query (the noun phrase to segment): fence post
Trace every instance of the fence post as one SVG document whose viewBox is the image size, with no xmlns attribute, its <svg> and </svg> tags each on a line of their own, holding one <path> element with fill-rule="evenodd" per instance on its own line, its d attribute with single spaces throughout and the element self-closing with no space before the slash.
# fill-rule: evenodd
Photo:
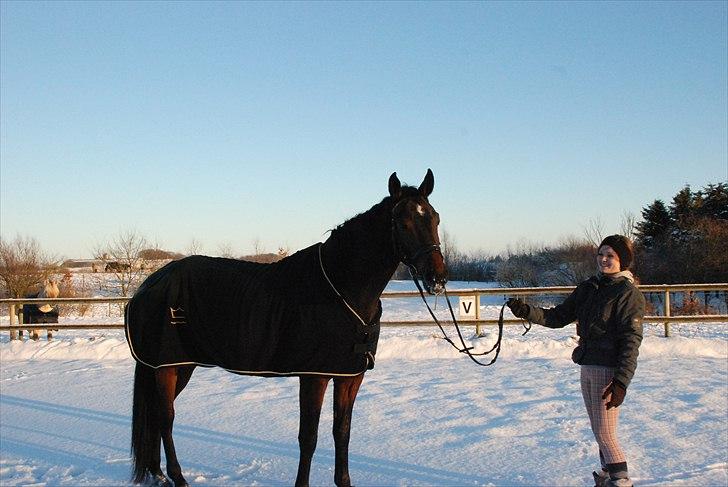
<svg viewBox="0 0 728 487">
<path fill-rule="evenodd" d="M 23 309 L 24 303 L 19 306 L 19 311 L 17 316 L 18 320 L 18 326 L 20 327 L 18 331 L 20 341 L 21 340 L 23 339 L 24 332 L 24 328 L 23 330 L 22 326 L 24 323 L 25 319 L 24 318 L 24 307 Z"/>
<path fill-rule="evenodd" d="M 670 299 L 670 291 L 666 289 L 665 293 L 664 306 L 664 316 L 669 317 L 672 315 L 670 310 L 671 306 Z M 664 335 L 666 337 L 671 337 L 670 323 L 665 321 L 664 326 L 664 330 L 665 328 Z"/>
<path fill-rule="evenodd" d="M 10 326 L 14 326 L 15 324 L 16 318 L 15 313 L 16 307 L 15 309 L 15 304 L 10 304 L 9 307 L 9 322 Z M 10 330 L 10 340 L 17 340 L 18 338 L 18 331 L 16 330 Z"/>
<path fill-rule="evenodd" d="M 475 296 L 475 303 L 474 301 L 475 311 L 475 316 L 476 324 L 475 337 L 480 337 L 480 331 L 481 333 L 479 319 L 480 321 L 480 295 L 479 293 L 475 293 L 474 298 Z"/>
</svg>

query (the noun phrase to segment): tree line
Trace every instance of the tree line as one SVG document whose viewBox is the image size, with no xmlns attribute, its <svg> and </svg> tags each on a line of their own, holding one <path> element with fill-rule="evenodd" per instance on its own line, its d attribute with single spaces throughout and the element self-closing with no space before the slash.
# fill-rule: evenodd
<svg viewBox="0 0 728 487">
<path fill-rule="evenodd" d="M 687 185 L 678 191 L 668 204 L 658 198 L 642 209 L 640 222 L 628 214 L 623 215 L 621 233 L 633 239 L 635 246 L 634 272 L 640 282 L 646 284 L 705 283 L 724 282 L 728 281 L 728 183 L 709 184 L 696 192 Z M 586 229 L 583 238 L 571 237 L 555 245 L 531 245 L 508 251 L 503 256 L 474 258 L 451 248 L 445 252 L 452 280 L 471 280 L 472 275 L 498 282 L 507 287 L 575 285 L 594 274 L 596 247 L 606 235 L 599 220 L 594 220 Z M 447 238 L 443 238 L 444 248 L 451 247 Z"/>
<path fill-rule="evenodd" d="M 728 278 L 728 185 L 723 183 L 709 185 L 698 191 L 693 191 L 688 184 L 679 191 L 667 206 L 662 200 L 656 200 L 642 210 L 642 221 L 637 223 L 635 233 L 637 248 L 636 271 L 644 282 L 664 284 L 725 282 Z"/>
</svg>

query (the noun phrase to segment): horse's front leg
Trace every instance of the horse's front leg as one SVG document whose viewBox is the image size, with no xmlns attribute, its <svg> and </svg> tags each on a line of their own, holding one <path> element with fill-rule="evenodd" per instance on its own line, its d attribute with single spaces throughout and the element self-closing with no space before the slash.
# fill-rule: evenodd
<svg viewBox="0 0 728 487">
<path fill-rule="evenodd" d="M 334 407 L 333 432 L 335 447 L 335 475 L 334 480 L 336 485 L 340 487 L 347 487 L 351 485 L 351 481 L 348 466 L 348 448 L 349 444 L 352 414 L 354 402 L 363 379 L 364 373 L 353 377 L 343 377 L 334 379 Z"/>
<path fill-rule="evenodd" d="M 307 377 L 301 376 L 300 381 L 299 397 L 300 409 L 299 439 L 300 456 L 297 476 L 295 485 L 301 487 L 309 485 L 309 479 L 311 463 L 317 442 L 318 429 L 323 400 L 330 377 Z"/>
</svg>

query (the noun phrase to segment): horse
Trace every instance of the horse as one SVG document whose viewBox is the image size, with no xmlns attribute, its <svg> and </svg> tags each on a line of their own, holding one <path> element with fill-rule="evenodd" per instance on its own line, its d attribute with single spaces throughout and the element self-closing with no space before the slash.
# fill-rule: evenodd
<svg viewBox="0 0 728 487">
<path fill-rule="evenodd" d="M 37 304 L 27 303 L 15 311 L 17 315 L 23 314 L 23 321 L 25 324 L 58 323 L 58 307 L 48 304 Z M 60 293 L 57 280 L 51 278 L 47 278 L 37 284 L 35 292 L 26 293 L 23 297 L 30 298 L 57 298 Z M 39 340 L 40 329 L 28 329 L 29 335 L 32 339 Z M 48 329 L 48 337 L 52 335 L 51 329 Z"/>
<path fill-rule="evenodd" d="M 38 284 L 38 291 L 35 293 L 29 294 L 25 297 L 40 298 L 57 298 L 60 293 L 57 280 L 49 278 Z M 53 307 L 48 304 L 37 307 L 42 312 L 47 313 L 51 311 Z"/>
<path fill-rule="evenodd" d="M 105 272 L 122 272 L 131 270 L 131 265 L 127 263 L 122 263 L 117 261 L 108 262 L 105 266 Z"/>
<path fill-rule="evenodd" d="M 317 439 L 321 409 L 328 384 L 333 380 L 333 434 L 335 446 L 334 482 L 338 486 L 351 486 L 348 453 L 353 406 L 365 372 L 374 366 L 381 311 L 380 296 L 400 262 L 410 267 L 430 295 L 444 293 L 448 275 L 438 236 L 439 215 L 427 200 L 434 188 L 434 174 L 429 170 L 418 188 L 402 184 L 395 171 L 388 180 L 389 195 L 368 210 L 353 217 L 331 230 L 327 240 L 275 262 L 266 264 L 194 255 L 171 263 L 147 277 L 125 308 L 125 334 L 136 363 L 133 393 L 131 446 L 134 482 L 179 487 L 188 485 L 177 457 L 172 433 L 175 414 L 174 401 L 189 382 L 196 366 L 218 366 L 236 374 L 265 376 L 294 376 L 299 378 L 299 460 L 295 486 L 307 486 Z M 228 296 L 219 297 L 208 289 L 221 280 L 233 289 Z M 166 456 L 166 477 L 161 470 L 160 441 Z M 230 333 L 230 339 L 221 339 L 220 334 Z"/>
</svg>

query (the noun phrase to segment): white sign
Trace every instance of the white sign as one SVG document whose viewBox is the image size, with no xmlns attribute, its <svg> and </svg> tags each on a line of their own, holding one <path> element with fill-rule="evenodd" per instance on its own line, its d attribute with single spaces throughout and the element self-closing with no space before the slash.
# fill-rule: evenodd
<svg viewBox="0 0 728 487">
<path fill-rule="evenodd" d="M 476 316 L 477 305 L 475 296 L 459 296 L 459 318 L 462 320 L 475 320 L 477 315 Z"/>
</svg>

